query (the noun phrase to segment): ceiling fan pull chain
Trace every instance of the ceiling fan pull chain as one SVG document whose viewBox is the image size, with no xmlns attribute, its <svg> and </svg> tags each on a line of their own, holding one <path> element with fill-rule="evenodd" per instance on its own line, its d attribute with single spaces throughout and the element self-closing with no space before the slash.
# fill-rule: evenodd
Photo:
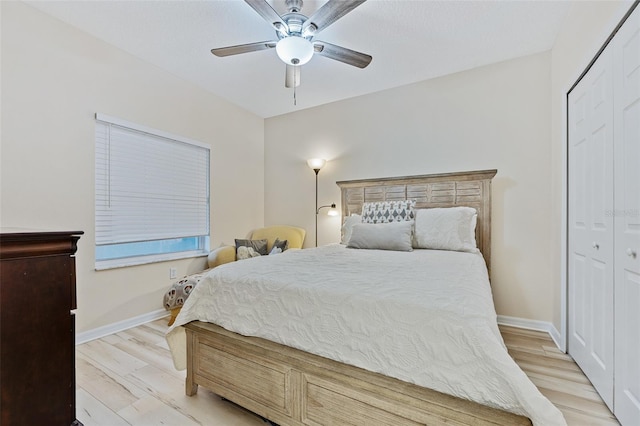
<svg viewBox="0 0 640 426">
<path fill-rule="evenodd" d="M 293 75 L 293 105 L 297 106 L 298 105 L 298 101 L 296 98 L 296 87 L 298 87 L 299 82 L 297 81 L 298 73 L 294 72 Z"/>
</svg>

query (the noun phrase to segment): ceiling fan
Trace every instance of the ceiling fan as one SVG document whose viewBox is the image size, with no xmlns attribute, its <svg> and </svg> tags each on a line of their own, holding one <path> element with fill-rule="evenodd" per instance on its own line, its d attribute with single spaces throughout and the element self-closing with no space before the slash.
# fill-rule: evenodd
<svg viewBox="0 0 640 426">
<path fill-rule="evenodd" d="M 300 83 L 300 67 L 305 64 L 316 54 L 360 68 L 367 67 L 373 58 L 369 55 L 314 39 L 318 33 L 367 0 L 329 0 L 310 17 L 300 14 L 303 4 L 303 0 L 285 0 L 289 12 L 280 16 L 266 0 L 244 0 L 248 4 L 270 24 L 276 31 L 277 40 L 259 42 L 212 49 L 211 52 L 218 57 L 222 57 L 269 49 L 275 48 L 280 59 L 286 64 L 285 87 L 297 87 Z"/>
</svg>

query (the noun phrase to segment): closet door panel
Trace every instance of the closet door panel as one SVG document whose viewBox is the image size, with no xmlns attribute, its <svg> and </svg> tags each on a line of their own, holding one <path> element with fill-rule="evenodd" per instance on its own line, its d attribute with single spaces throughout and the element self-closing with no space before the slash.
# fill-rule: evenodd
<svg viewBox="0 0 640 426">
<path fill-rule="evenodd" d="M 637 425 L 640 418 L 640 12 L 637 8 L 615 37 L 613 45 L 614 49 L 615 88 L 614 97 L 615 134 L 616 138 L 614 147 L 616 172 L 615 185 L 615 226 L 616 230 L 615 267 L 616 290 L 615 299 L 615 340 L 616 344 L 615 371 L 616 382 L 614 412 L 623 425 Z"/>
<path fill-rule="evenodd" d="M 587 136 L 587 105 L 589 100 L 585 88 L 587 84 L 580 84 L 571 94 L 569 98 L 570 153 L 569 178 L 569 253 L 569 301 L 570 305 L 569 316 L 570 351 L 575 347 L 579 347 L 581 352 L 587 352 L 587 342 L 591 340 L 590 335 L 589 316 L 589 288 L 587 281 L 588 259 L 588 203 L 587 194 L 589 162 L 590 160 Z"/>
<path fill-rule="evenodd" d="M 613 236 L 613 87 L 612 66 L 613 58 L 611 49 L 606 49 L 589 72 L 573 90 L 569 96 L 569 252 L 569 352 L 584 371 L 609 407 L 613 407 L 613 376 L 614 372 L 613 333 Z"/>
</svg>

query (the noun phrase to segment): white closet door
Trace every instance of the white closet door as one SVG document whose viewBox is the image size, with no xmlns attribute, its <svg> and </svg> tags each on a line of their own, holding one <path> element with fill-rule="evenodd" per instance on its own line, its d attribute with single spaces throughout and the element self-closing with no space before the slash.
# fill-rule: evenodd
<svg viewBox="0 0 640 426">
<path fill-rule="evenodd" d="M 623 425 L 640 425 L 640 9 L 636 9 L 615 37 L 613 46 L 614 52 L 615 86 L 614 90 L 615 142 L 614 148 L 616 173 L 615 178 L 615 281 L 616 285 L 615 296 L 615 397 L 614 412 Z"/>
<path fill-rule="evenodd" d="M 613 331 L 613 162 L 613 104 L 612 49 L 606 49 L 587 74 L 569 95 L 569 310 L 569 352 L 589 378 L 608 406 L 613 410 L 613 376 L 614 372 Z"/>
</svg>

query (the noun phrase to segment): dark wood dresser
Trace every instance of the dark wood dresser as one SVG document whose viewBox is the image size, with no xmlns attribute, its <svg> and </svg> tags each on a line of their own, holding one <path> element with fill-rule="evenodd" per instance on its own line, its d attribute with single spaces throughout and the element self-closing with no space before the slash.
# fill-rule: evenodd
<svg viewBox="0 0 640 426">
<path fill-rule="evenodd" d="M 24 425 L 82 425 L 76 420 L 75 405 L 75 319 L 72 310 L 76 309 L 75 254 L 78 240 L 84 232 L 30 232 L 0 228 L 0 363 L 1 413 L 0 422 L 1 426 Z"/>
</svg>

